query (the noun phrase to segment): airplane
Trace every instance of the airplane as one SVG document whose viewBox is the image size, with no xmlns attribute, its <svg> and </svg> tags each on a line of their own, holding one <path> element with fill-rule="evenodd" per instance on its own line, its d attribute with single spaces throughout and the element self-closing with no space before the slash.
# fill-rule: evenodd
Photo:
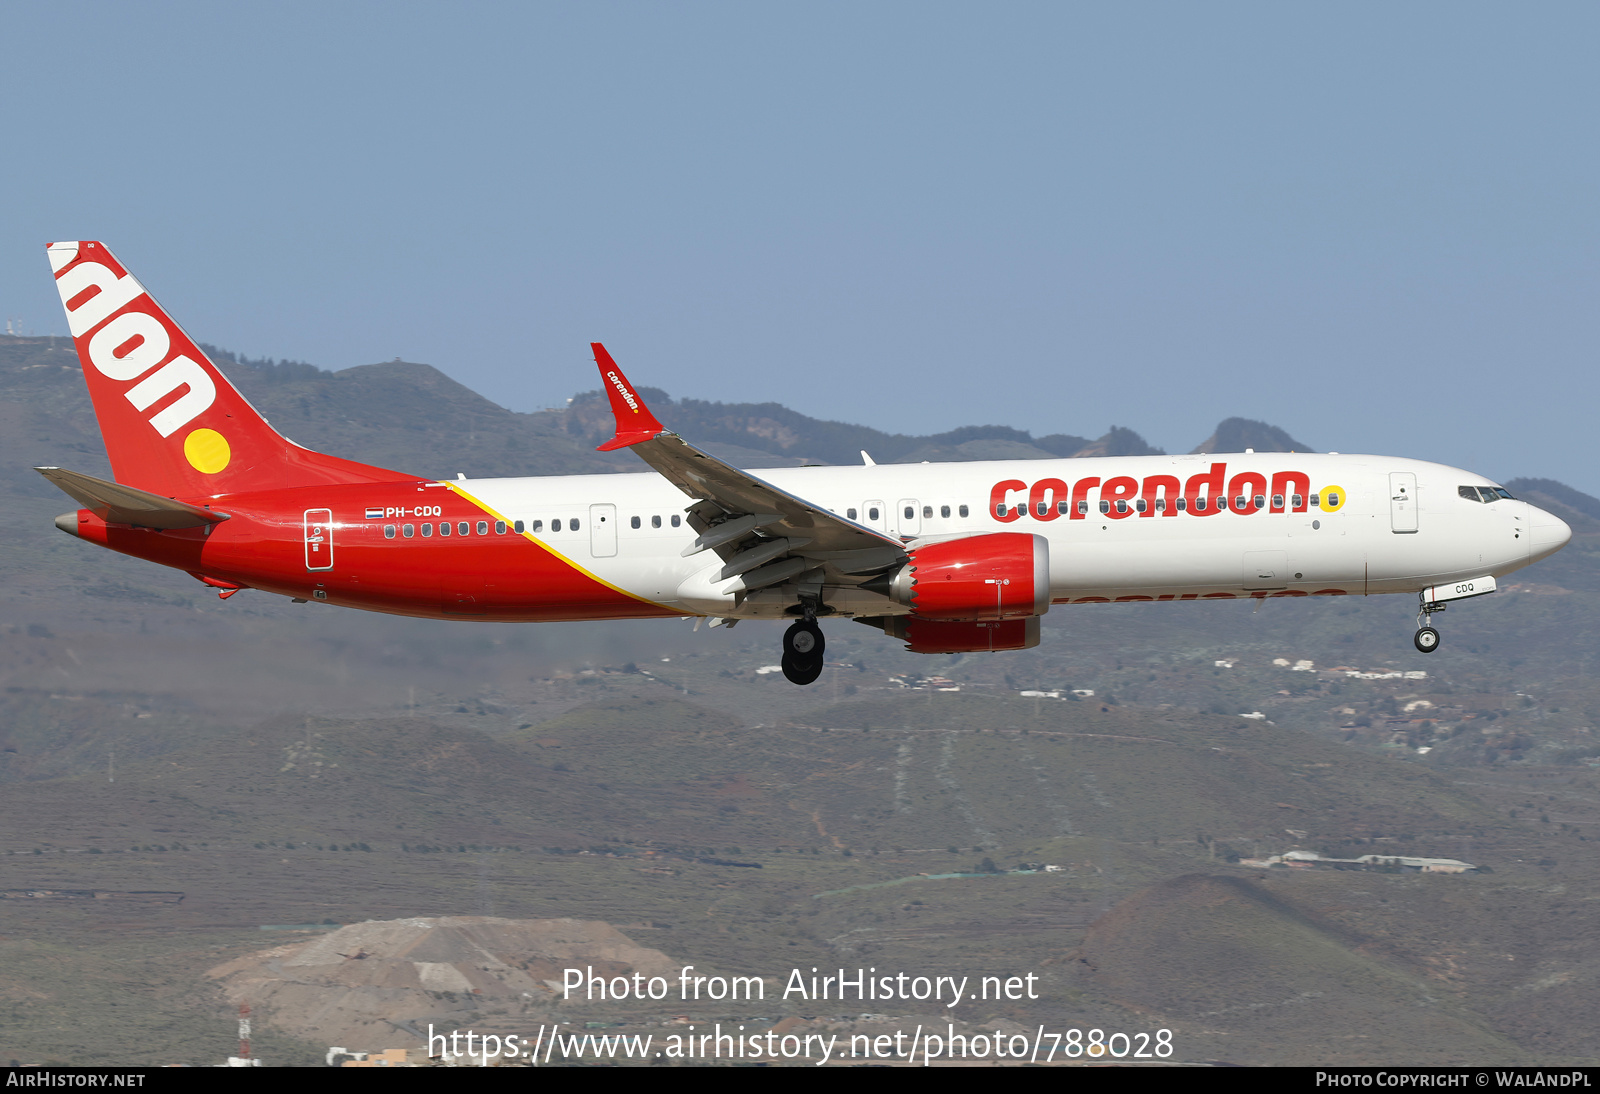
<svg viewBox="0 0 1600 1094">
<path fill-rule="evenodd" d="M 809 685 L 825 667 L 824 617 L 868 623 L 921 654 L 1019 650 L 1039 644 L 1041 618 L 1053 608 L 1112 602 L 1235 600 L 1408 593 L 1419 597 L 1415 649 L 1431 654 L 1441 642 L 1431 618 L 1452 603 L 1495 592 L 1498 579 L 1557 552 L 1572 536 L 1567 524 L 1468 470 L 1374 455 L 1243 453 L 899 465 L 821 466 L 746 471 L 733 467 L 663 427 L 601 343 L 591 345 L 617 429 L 599 451 L 631 449 L 649 469 L 634 473 L 434 481 L 313 451 L 278 435 L 101 242 L 52 242 L 47 251 L 116 481 L 55 467 L 36 469 L 83 507 L 55 519 L 61 531 L 115 551 L 185 571 L 226 599 L 246 588 L 313 602 L 416 617 L 507 622 L 704 616 L 716 627 L 748 619 L 787 620 L 780 663 L 790 682 Z"/>
</svg>

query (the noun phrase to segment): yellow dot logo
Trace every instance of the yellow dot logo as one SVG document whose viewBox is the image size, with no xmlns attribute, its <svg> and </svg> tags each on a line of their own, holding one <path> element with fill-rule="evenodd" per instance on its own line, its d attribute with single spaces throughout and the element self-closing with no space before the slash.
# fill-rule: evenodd
<svg viewBox="0 0 1600 1094">
<path fill-rule="evenodd" d="M 226 439 L 217 431 L 207 428 L 200 428 L 188 434 L 184 442 L 184 454 L 191 466 L 203 474 L 216 474 L 227 467 L 231 459 L 231 449 Z"/>
<path fill-rule="evenodd" d="M 1325 486 L 1320 495 L 1320 508 L 1325 512 L 1336 512 L 1341 508 L 1346 499 L 1346 492 L 1342 487 L 1335 485 Z"/>
</svg>

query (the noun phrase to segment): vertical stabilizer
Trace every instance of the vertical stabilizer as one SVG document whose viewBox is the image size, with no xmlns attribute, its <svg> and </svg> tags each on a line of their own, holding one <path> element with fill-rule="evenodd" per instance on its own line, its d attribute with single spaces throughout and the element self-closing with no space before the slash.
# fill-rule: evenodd
<svg viewBox="0 0 1600 1094">
<path fill-rule="evenodd" d="M 310 451 L 285 439 L 250 405 L 126 269 L 97 241 L 50 243 L 49 258 L 116 480 L 167 496 L 205 496 L 324 483 L 392 481 L 404 475 Z"/>
</svg>

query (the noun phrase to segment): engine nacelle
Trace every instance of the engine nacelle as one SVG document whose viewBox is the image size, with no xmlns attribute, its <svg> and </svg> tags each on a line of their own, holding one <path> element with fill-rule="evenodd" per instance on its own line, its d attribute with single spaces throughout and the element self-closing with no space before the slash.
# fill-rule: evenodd
<svg viewBox="0 0 1600 1094">
<path fill-rule="evenodd" d="M 1050 604 L 1048 540 L 1042 536 L 1026 533 L 1002 532 L 939 541 L 908 548 L 909 560 L 897 571 L 863 587 L 885 594 L 923 620 L 962 621 L 1012 620 L 1044 615 Z"/>
<path fill-rule="evenodd" d="M 912 652 L 931 654 L 1008 651 L 1032 648 L 1040 643 L 1040 622 L 1038 617 L 992 621 L 954 621 L 922 619 L 915 616 L 895 616 L 859 621 L 882 627 L 886 634 L 906 642 L 906 648 Z"/>
</svg>

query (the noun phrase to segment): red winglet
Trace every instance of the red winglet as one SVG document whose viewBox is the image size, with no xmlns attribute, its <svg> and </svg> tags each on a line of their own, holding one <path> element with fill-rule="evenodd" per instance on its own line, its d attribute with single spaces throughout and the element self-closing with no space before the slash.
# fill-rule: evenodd
<svg viewBox="0 0 1600 1094">
<path fill-rule="evenodd" d="M 609 398 L 616 422 L 616 435 L 609 441 L 597 447 L 597 451 L 611 451 L 649 440 L 666 430 L 648 409 L 601 343 L 591 343 L 605 392 Z"/>
</svg>

